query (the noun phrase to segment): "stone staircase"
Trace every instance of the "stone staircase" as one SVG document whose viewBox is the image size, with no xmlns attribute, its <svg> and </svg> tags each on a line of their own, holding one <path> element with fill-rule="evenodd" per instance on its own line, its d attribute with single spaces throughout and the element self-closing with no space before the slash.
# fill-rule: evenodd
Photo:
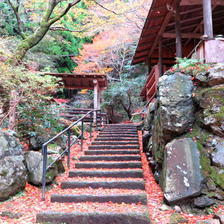
<svg viewBox="0 0 224 224">
<path fill-rule="evenodd" d="M 64 207 L 68 203 L 109 203 L 112 211 L 108 212 L 96 211 L 92 212 L 90 207 L 89 212 L 74 211 L 69 213 L 54 211 L 47 211 L 37 214 L 36 221 L 39 223 L 60 223 L 83 224 L 150 224 L 148 216 L 147 201 L 143 176 L 138 137 L 136 126 L 129 124 L 121 125 L 106 125 L 85 153 L 75 165 L 75 170 L 69 172 L 69 176 L 67 181 L 61 183 L 61 188 L 66 191 L 79 188 L 91 190 L 92 194 L 57 194 L 51 195 L 51 203 L 64 203 Z M 120 212 L 113 212 L 112 207 L 127 206 L 127 210 Z M 128 210 L 128 204 L 134 204 L 137 209 Z M 125 193 L 117 193 L 119 189 L 125 190 Z M 75 179 L 80 177 L 87 178 L 81 181 Z M 94 192 L 96 189 L 102 192 L 97 194 Z M 142 208 L 138 211 L 138 206 Z"/>
</svg>

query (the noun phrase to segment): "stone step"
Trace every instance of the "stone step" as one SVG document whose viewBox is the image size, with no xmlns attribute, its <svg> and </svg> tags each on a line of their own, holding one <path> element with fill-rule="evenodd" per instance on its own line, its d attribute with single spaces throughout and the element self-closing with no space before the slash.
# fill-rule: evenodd
<svg viewBox="0 0 224 224">
<path fill-rule="evenodd" d="M 137 141 L 138 141 L 138 138 L 134 137 L 136 138 L 124 137 L 105 137 L 101 138 L 103 137 L 99 137 L 94 140 L 95 142 L 98 141 L 121 141 L 119 142 L 126 141 L 134 141 L 132 142 Z"/>
<path fill-rule="evenodd" d="M 68 203 L 72 203 L 91 202 L 95 202 L 102 203 L 106 202 L 119 203 L 126 203 L 130 204 L 134 203 L 137 204 L 141 204 L 146 205 L 147 203 L 147 198 L 146 194 L 124 194 L 100 195 L 82 195 L 78 194 L 78 195 L 71 194 L 67 195 L 67 194 L 62 195 L 58 194 L 53 194 L 51 197 L 51 202 Z"/>
<path fill-rule="evenodd" d="M 124 180 L 126 181 L 105 181 L 101 182 L 97 181 L 85 181 L 79 182 L 81 181 L 70 181 L 62 182 L 61 184 L 61 188 L 64 189 L 83 188 L 103 188 L 112 189 L 116 188 L 121 189 L 137 189 L 144 190 L 145 188 L 145 182 L 143 181 L 130 181 Z"/>
<path fill-rule="evenodd" d="M 71 213 L 55 212 L 51 211 L 49 212 L 44 212 L 37 214 L 36 221 L 38 223 L 56 223 L 77 224 L 150 224 L 150 221 L 148 216 L 147 213 L 135 213 L 131 212 L 131 213 L 127 212 L 126 214 L 122 213 L 83 213 L 75 212 Z"/>
<path fill-rule="evenodd" d="M 86 155 L 103 155 L 110 154 L 108 155 L 115 154 L 119 155 L 124 154 L 140 154 L 140 151 L 138 150 L 88 150 L 83 153 Z"/>
<path fill-rule="evenodd" d="M 79 161 L 134 161 L 132 160 L 137 161 L 141 161 L 141 157 L 138 155 L 127 155 L 121 156 L 123 155 L 113 156 L 93 156 L 89 155 L 91 156 L 83 156 L 79 158 Z"/>
<path fill-rule="evenodd" d="M 136 134 L 137 136 L 137 134 L 136 130 L 135 132 L 129 132 L 123 131 L 125 132 L 119 131 L 120 132 L 112 131 L 102 131 L 99 133 L 104 134 L 114 134 L 118 135 L 123 134 L 134 134 L 132 135 Z"/>
<path fill-rule="evenodd" d="M 95 171 L 71 171 L 69 172 L 69 176 L 70 178 L 77 177 L 105 177 L 122 178 L 142 178 L 143 176 L 142 170 L 131 170 L 111 171 L 97 170 Z"/>
<path fill-rule="evenodd" d="M 124 138 L 128 137 L 129 138 L 138 138 L 138 134 L 123 134 L 125 133 L 121 134 L 117 134 L 115 133 L 105 134 L 101 133 L 96 137 L 100 138 L 98 137 L 102 138 L 113 137 L 120 137 Z"/>
<path fill-rule="evenodd" d="M 124 142 L 118 141 L 110 142 L 112 141 L 96 141 L 92 142 L 92 145 L 131 145 L 129 144 L 134 145 L 132 144 L 137 145 L 140 143 L 137 141 L 128 141 Z"/>
<path fill-rule="evenodd" d="M 127 145 L 121 146 L 117 145 L 119 146 L 114 145 L 116 146 L 110 145 L 100 146 L 96 145 L 92 145 L 87 148 L 90 150 L 98 150 L 103 149 L 101 150 L 106 149 L 104 150 L 111 149 L 139 149 L 139 145 Z"/>
<path fill-rule="evenodd" d="M 99 162 L 100 163 L 93 162 L 89 163 L 91 162 L 86 163 L 82 162 L 84 163 L 76 163 L 75 167 L 78 168 L 102 168 L 113 169 L 120 168 L 118 169 L 135 168 L 141 168 L 141 162 L 113 162 L 109 163 Z"/>
<path fill-rule="evenodd" d="M 137 129 L 135 128 L 104 128 L 103 131 L 135 131 L 136 133 Z"/>
</svg>

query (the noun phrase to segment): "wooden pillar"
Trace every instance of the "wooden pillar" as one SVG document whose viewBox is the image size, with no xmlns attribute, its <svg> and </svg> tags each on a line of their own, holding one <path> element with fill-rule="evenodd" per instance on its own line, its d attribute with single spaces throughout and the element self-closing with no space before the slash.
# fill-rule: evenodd
<svg viewBox="0 0 224 224">
<path fill-rule="evenodd" d="M 98 109 L 99 105 L 98 106 L 99 98 L 99 85 L 97 80 L 95 80 L 93 81 L 94 85 L 94 109 Z"/>
<path fill-rule="evenodd" d="M 98 109 L 101 109 L 100 105 L 101 103 L 101 90 L 102 89 L 98 88 L 98 100 L 97 101 Z"/>
<path fill-rule="evenodd" d="M 12 90 L 10 96 L 10 101 L 9 116 L 9 123 L 8 128 L 11 130 L 15 130 L 16 122 L 16 109 L 18 102 L 17 103 L 18 99 L 18 93 L 14 90 Z"/>
<path fill-rule="evenodd" d="M 212 4 L 211 0 L 203 0 L 203 9 L 204 25 L 204 35 L 209 39 L 213 39 L 214 35 L 213 32 L 213 28 L 212 11 Z"/>
<path fill-rule="evenodd" d="M 95 110 L 100 109 L 97 107 L 99 107 L 98 103 L 99 97 L 99 85 L 97 80 L 93 80 L 94 88 L 94 108 Z M 93 120 L 94 124 L 96 124 L 97 118 L 97 114 L 98 113 L 94 112 L 94 116 Z"/>
<path fill-rule="evenodd" d="M 163 70 L 162 55 L 162 46 L 163 48 L 162 43 L 162 37 L 160 37 L 159 42 L 159 64 L 158 62 L 159 66 L 159 72 L 160 78 L 163 74 Z"/>
<path fill-rule="evenodd" d="M 176 9 L 175 18 L 175 23 L 176 39 L 176 57 L 180 57 L 181 59 L 182 55 L 182 48 L 181 31 L 181 27 L 180 20 L 181 22 L 180 12 L 180 0 L 175 0 L 175 11 Z"/>
</svg>

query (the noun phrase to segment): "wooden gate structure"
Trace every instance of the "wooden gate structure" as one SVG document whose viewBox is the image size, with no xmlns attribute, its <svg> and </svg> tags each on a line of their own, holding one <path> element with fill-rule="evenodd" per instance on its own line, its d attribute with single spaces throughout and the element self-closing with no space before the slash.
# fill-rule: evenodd
<svg viewBox="0 0 224 224">
<path fill-rule="evenodd" d="M 151 101 L 156 94 L 156 87 L 158 80 L 157 75 L 161 76 L 166 68 L 169 68 L 174 65 L 177 57 L 192 57 L 203 60 L 208 63 L 211 62 L 224 62 L 224 53 L 217 54 L 217 52 L 223 52 L 224 48 L 224 40 L 223 36 L 224 32 L 224 0 L 153 0 L 151 7 L 141 34 L 135 54 L 133 58 L 132 64 L 146 63 L 149 68 L 149 76 L 145 85 L 141 93 L 143 100 Z"/>
<path fill-rule="evenodd" d="M 88 73 L 76 74 L 78 73 L 44 73 L 47 75 L 51 75 L 53 76 L 62 78 L 62 80 L 64 84 L 64 88 L 69 89 L 93 89 L 94 91 L 94 108 L 92 109 L 99 110 L 100 110 L 100 104 L 102 96 L 102 91 L 107 88 L 108 84 L 108 82 L 106 74 Z M 94 120 L 96 121 L 96 114 L 95 112 Z"/>
</svg>

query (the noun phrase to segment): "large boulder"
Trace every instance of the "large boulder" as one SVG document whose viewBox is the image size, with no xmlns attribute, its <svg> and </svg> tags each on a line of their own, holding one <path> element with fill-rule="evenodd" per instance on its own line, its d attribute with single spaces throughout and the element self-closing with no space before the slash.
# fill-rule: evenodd
<svg viewBox="0 0 224 224">
<path fill-rule="evenodd" d="M 45 133 L 47 132 L 43 133 L 42 135 L 38 134 L 36 136 L 32 136 L 29 141 L 30 146 L 30 150 L 38 151 L 41 150 L 43 144 L 49 140 L 53 136 L 49 133 Z M 63 149 L 67 148 L 66 147 L 66 145 L 65 141 L 66 143 L 64 136 L 62 136 L 60 137 L 55 140 L 55 144 L 56 144 L 62 148 Z"/>
<path fill-rule="evenodd" d="M 164 159 L 163 172 L 163 176 L 162 183 L 164 192 L 164 196 L 168 203 L 172 204 L 176 202 L 184 201 L 186 199 L 200 194 L 203 180 L 201 173 L 200 166 L 200 154 L 196 143 L 190 138 L 182 138 L 180 139 L 176 139 L 166 145 Z"/>
<path fill-rule="evenodd" d="M 199 105 L 202 110 L 198 113 L 198 119 L 200 122 L 202 127 L 204 127 L 211 131 L 216 135 L 221 136 L 219 137 L 224 137 L 224 89 L 224 85 L 220 85 L 209 88 L 204 88 L 196 92 L 195 97 L 196 103 L 197 101 Z"/>
<path fill-rule="evenodd" d="M 28 171 L 28 182 L 34 185 L 40 186 L 42 183 L 43 162 L 43 158 L 42 153 L 33 151 L 28 151 L 25 156 L 25 160 Z M 58 160 L 49 168 L 46 174 L 46 183 L 48 184 L 52 182 L 58 174 L 59 173 L 61 172 L 61 167 L 63 167 L 62 162 L 61 160 Z M 57 154 L 52 154 L 54 155 L 48 155 L 47 166 L 51 164 L 52 162 L 56 160 L 57 156 Z"/>
<path fill-rule="evenodd" d="M 158 86 L 158 104 L 155 110 L 154 115 L 154 119 L 152 123 L 152 152 L 153 156 L 159 167 L 161 167 L 163 162 L 165 145 L 170 141 L 176 137 L 188 131 L 192 126 L 194 122 L 194 108 L 192 96 L 192 92 L 194 87 L 190 76 L 179 73 L 173 73 L 175 74 L 165 75 L 160 78 Z"/>
<path fill-rule="evenodd" d="M 19 143 L 15 137 L 5 132 L 0 131 L 0 200 L 5 200 L 19 192 L 25 188 L 25 186 L 27 178 L 26 168 L 24 164 L 24 158 L 22 150 L 22 146 Z"/>
<path fill-rule="evenodd" d="M 180 73 L 175 73 L 171 75 L 165 75 L 161 77 L 159 83 L 158 87 L 159 87 L 158 93 L 159 105 L 159 109 L 158 113 L 163 131 L 165 137 L 180 135 L 184 133 L 190 129 L 193 124 L 194 120 L 194 109 L 192 97 L 192 92 L 194 86 L 190 76 Z"/>
</svg>

